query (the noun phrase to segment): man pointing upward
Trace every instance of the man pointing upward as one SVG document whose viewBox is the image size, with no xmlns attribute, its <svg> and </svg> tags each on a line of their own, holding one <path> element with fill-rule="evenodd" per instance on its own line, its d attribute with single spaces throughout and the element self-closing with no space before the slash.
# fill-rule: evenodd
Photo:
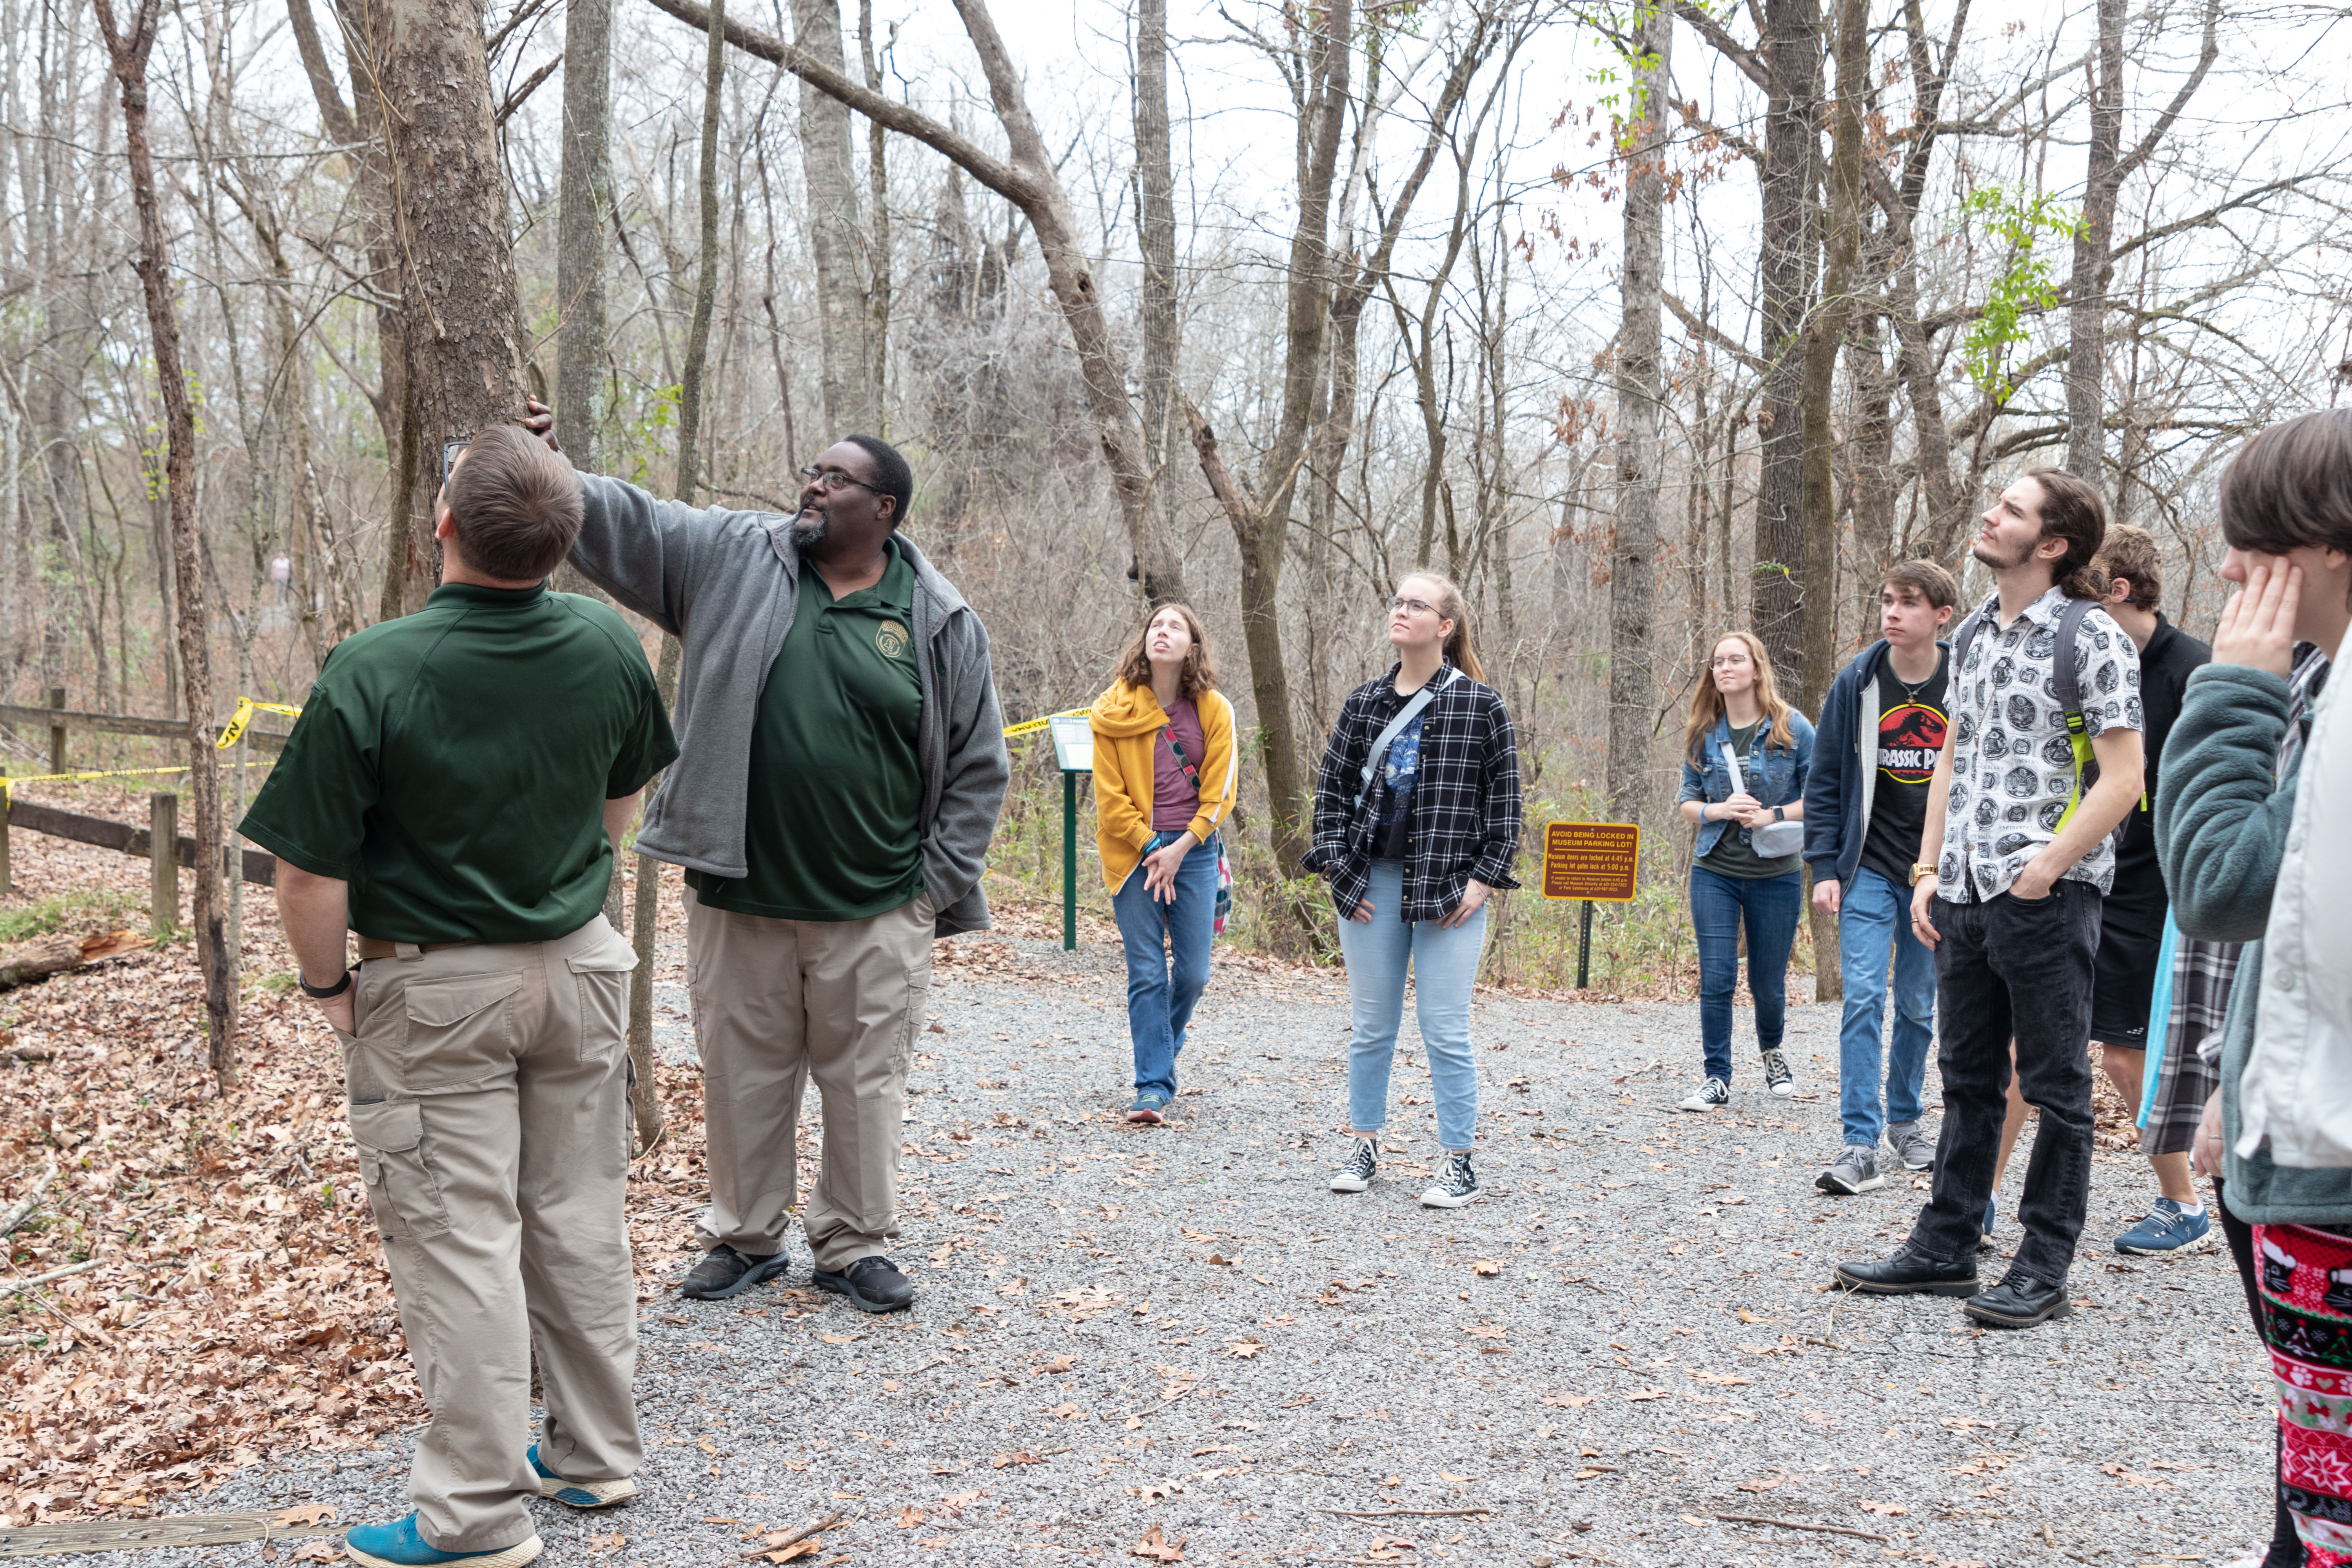
<svg viewBox="0 0 2352 1568">
<path fill-rule="evenodd" d="M 915 489 L 909 466 L 887 441 L 861 434 L 835 444 L 805 468 L 795 514 L 690 508 L 612 479 L 584 476 L 585 518 L 572 558 L 586 576 L 684 642 L 677 713 L 681 755 L 649 809 L 637 848 L 687 868 L 691 1007 L 703 1072 L 711 1203 L 697 1235 L 706 1253 L 681 1288 L 692 1299 L 726 1299 L 782 1274 L 796 1188 L 797 1120 L 804 1084 L 814 1079 L 824 1109 L 823 1161 L 803 1223 L 814 1259 L 814 1283 L 876 1313 L 908 1307 L 914 1289 L 884 1252 L 898 1232 L 897 1182 L 906 1078 L 929 985 L 932 938 L 990 923 L 979 877 L 1010 773 L 984 630 L 979 617 L 900 530 Z M 527 426 L 545 436 L 552 417 L 534 402 Z"/>
</svg>

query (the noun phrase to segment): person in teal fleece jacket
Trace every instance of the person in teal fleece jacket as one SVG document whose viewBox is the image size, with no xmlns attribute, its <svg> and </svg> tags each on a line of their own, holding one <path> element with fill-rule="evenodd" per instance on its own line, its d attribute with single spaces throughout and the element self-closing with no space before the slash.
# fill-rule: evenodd
<svg viewBox="0 0 2352 1568">
<path fill-rule="evenodd" d="M 2326 666 L 2296 658 L 2297 644 L 2312 644 L 2332 659 L 2352 618 L 2352 411 L 2336 410 L 2289 421 L 2257 435 L 2236 457 L 2221 480 L 2221 527 L 2230 548 L 2222 576 L 2245 586 L 2223 610 L 2211 664 L 2191 674 L 2160 767 L 2155 832 L 2177 925 L 2186 936 L 2246 943 L 2240 977 L 2260 977 L 2273 894 L 2288 847 L 2304 747 Z M 2236 1153 L 2241 1082 L 2253 1045 L 2260 981 L 2233 988 L 2225 1026 L 2219 1090 L 2208 1105 L 2195 1152 L 2198 1173 L 2216 1179 L 2218 1205 L 2257 1327 L 2271 1349 L 2282 1396 L 2278 1481 L 2270 1549 L 2242 1561 L 2267 1568 L 2301 1568 L 2308 1547 L 2339 1554 L 2351 1549 L 2352 1488 L 2336 1481 L 2347 1445 L 2329 1415 L 2352 1391 L 2352 1170 L 2282 1168 L 2263 1151 Z"/>
</svg>

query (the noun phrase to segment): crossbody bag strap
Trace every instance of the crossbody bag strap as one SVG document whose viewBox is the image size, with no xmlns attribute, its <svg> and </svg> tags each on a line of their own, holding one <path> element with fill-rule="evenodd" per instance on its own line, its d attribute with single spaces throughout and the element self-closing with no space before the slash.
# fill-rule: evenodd
<svg viewBox="0 0 2352 1568">
<path fill-rule="evenodd" d="M 1181 771 L 1198 794 L 1200 789 L 1199 773 L 1176 737 L 1171 722 L 1161 731 L 1161 737 L 1171 751 Z"/>
<path fill-rule="evenodd" d="M 1427 708 L 1440 689 L 1450 683 L 1454 674 L 1453 666 L 1443 666 L 1438 673 L 1410 698 L 1373 741 L 1360 771 L 1360 789 L 1355 801 L 1355 809 L 1360 809 L 1369 794 L 1374 774 L 1394 740 L 1409 723 Z"/>
</svg>

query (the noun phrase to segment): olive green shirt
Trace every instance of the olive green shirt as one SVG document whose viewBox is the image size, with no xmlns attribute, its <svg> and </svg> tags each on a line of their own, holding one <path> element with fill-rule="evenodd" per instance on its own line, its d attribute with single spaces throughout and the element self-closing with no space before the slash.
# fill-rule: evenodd
<svg viewBox="0 0 2352 1568">
<path fill-rule="evenodd" d="M 1696 863 L 1723 877 L 1744 880 L 1759 880 L 1791 874 L 1801 868 L 1801 851 L 1769 860 L 1758 855 L 1748 839 L 1747 831 L 1734 824 L 1719 836 L 1714 849 Z M 1753 778 L 1752 762 L 1758 740 L 1769 722 L 1761 717 L 1755 724 L 1730 730 L 1731 748 L 1739 760 L 1743 777 Z"/>
<path fill-rule="evenodd" d="M 911 633 L 916 574 L 894 543 L 880 582 L 835 600 L 818 571 L 803 563 L 794 618 L 761 689 L 751 733 L 746 813 L 746 877 L 728 879 L 692 870 L 687 878 L 702 903 L 733 912 L 782 919 L 828 921 L 860 920 L 904 906 L 924 891 L 919 820 L 923 789 L 918 744 L 921 708 L 920 672 Z"/>
<path fill-rule="evenodd" d="M 641 645 L 614 610 L 584 596 L 446 584 L 415 614 L 372 626 L 339 643 L 325 662 L 281 755 L 238 830 L 301 870 L 349 882 L 351 928 L 381 940 L 418 942 L 546 941 L 570 934 L 600 912 L 610 877 L 612 853 L 603 825 L 603 802 L 634 794 L 678 752 Z"/>
</svg>

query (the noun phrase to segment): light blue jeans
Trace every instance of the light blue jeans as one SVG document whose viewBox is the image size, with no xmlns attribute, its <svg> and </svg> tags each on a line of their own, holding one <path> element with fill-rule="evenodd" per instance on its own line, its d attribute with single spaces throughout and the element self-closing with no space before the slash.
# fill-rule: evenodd
<svg viewBox="0 0 2352 1568">
<path fill-rule="evenodd" d="M 1842 887 L 1839 932 L 1843 1005 L 1840 1040 L 1840 1110 L 1845 1143 L 1876 1146 L 1887 1124 L 1919 1121 L 1925 1065 L 1932 1041 L 1937 978 L 1935 956 L 1910 928 L 1910 894 L 1880 873 L 1857 864 L 1853 878 Z M 1884 1115 L 1880 1105 L 1882 1029 L 1892 967 L 1895 1014 L 1885 1065 Z"/>
<path fill-rule="evenodd" d="M 1128 998 L 1136 1089 L 1173 1097 L 1177 1091 L 1176 1063 L 1183 1047 L 1190 1019 L 1210 975 L 1219 851 L 1213 839 L 1189 851 L 1174 876 L 1172 902 L 1154 897 L 1147 887 L 1145 870 L 1139 864 L 1113 896 L 1113 907 L 1124 950 L 1129 979 Z"/>
<path fill-rule="evenodd" d="M 1369 924 L 1342 917 L 1337 923 L 1349 982 L 1352 1013 L 1349 1063 L 1349 1115 L 1354 1131 L 1372 1134 L 1386 1128 L 1391 1073 L 1409 965 L 1415 982 L 1416 1014 L 1434 1088 L 1440 1143 L 1448 1151 L 1468 1151 L 1474 1144 L 1479 1085 L 1468 1030 L 1471 994 L 1483 946 L 1485 908 L 1456 927 L 1444 930 L 1434 920 L 1406 924 L 1397 917 L 1402 904 L 1403 862 L 1374 860 L 1370 868 L 1368 897 L 1377 911 Z"/>
</svg>

